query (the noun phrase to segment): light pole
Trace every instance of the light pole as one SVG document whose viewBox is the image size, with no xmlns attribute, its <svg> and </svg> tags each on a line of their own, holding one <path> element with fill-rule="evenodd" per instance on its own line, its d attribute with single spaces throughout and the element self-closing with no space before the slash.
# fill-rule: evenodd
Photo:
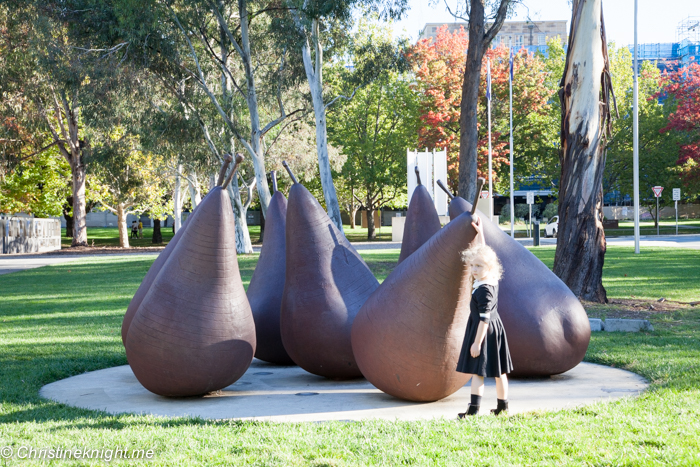
<svg viewBox="0 0 700 467">
<path fill-rule="evenodd" d="M 637 34 L 638 0 L 634 1 L 634 42 L 633 85 L 633 180 L 634 202 L 634 235 L 635 253 L 639 255 L 640 251 L 639 209 L 639 151 L 638 106 L 638 51 Z"/>
</svg>

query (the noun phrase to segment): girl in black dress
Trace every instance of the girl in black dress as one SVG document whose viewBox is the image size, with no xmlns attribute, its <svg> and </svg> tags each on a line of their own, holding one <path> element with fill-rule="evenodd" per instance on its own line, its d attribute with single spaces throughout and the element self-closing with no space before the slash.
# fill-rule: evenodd
<svg viewBox="0 0 700 467">
<path fill-rule="evenodd" d="M 495 377 L 497 393 L 497 408 L 490 412 L 497 415 L 508 409 L 507 395 L 508 391 L 507 373 L 511 372 L 513 368 L 504 327 L 497 311 L 498 297 L 498 283 L 502 273 L 502 267 L 495 252 L 485 244 L 481 222 L 479 218 L 472 225 L 477 232 L 478 245 L 462 252 L 463 261 L 470 265 L 470 273 L 474 279 L 469 319 L 467 324 L 465 336 L 458 364 L 457 371 L 471 375 L 471 400 L 467 412 L 458 414 L 460 418 L 478 413 L 484 389 L 484 377 Z"/>
</svg>

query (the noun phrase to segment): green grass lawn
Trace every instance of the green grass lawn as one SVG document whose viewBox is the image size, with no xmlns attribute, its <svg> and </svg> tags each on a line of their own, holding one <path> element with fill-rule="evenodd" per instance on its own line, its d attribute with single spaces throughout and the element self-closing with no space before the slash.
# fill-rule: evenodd
<svg viewBox="0 0 700 467">
<path fill-rule="evenodd" d="M 119 247 L 119 235 L 118 228 L 114 227 L 87 227 L 88 245 L 98 247 Z M 129 243 L 130 247 L 148 247 L 159 246 L 152 243 L 153 227 L 143 228 L 143 239 L 135 239 L 129 238 Z M 161 228 L 161 232 L 163 239 L 163 245 L 167 244 L 174 235 L 171 227 Z M 63 227 L 62 232 L 61 244 L 62 248 L 70 248 L 72 238 L 66 237 L 66 229 Z M 131 230 L 129 229 L 127 234 L 131 235 Z"/>
<path fill-rule="evenodd" d="M 644 333 L 594 333 L 585 360 L 618 367 L 639 373 L 652 383 L 651 389 L 640 397 L 597 404 L 574 410 L 534 413 L 505 417 L 482 416 L 464 421 L 442 419 L 418 422 L 382 421 L 310 423 L 282 423 L 225 421 L 108 414 L 73 408 L 39 398 L 38 391 L 44 384 L 88 371 L 127 364 L 120 337 L 120 325 L 126 306 L 155 257 L 136 256 L 91 259 L 0 276 L 0 446 L 63 447 L 153 449 L 156 457 L 151 462 L 111 461 L 116 465 L 249 465 L 262 466 L 439 465 L 700 465 L 700 307 L 687 306 L 671 312 L 649 314 L 656 331 Z M 634 255 L 631 248 L 609 247 L 603 281 L 611 298 L 645 297 L 684 301 L 700 300 L 700 251 L 656 248 L 645 249 L 644 255 Z M 362 253 L 379 279 L 383 280 L 396 264 L 398 249 Z M 257 255 L 239 257 L 243 281 L 247 285 L 257 261 Z M 546 263 L 551 266 L 554 248 L 532 249 Z M 34 465 L 27 461 L 0 459 L 0 465 Z M 93 465 L 90 461 L 71 461 L 70 465 Z"/>
<path fill-rule="evenodd" d="M 88 245 L 98 247 L 119 247 L 119 235 L 117 227 L 87 227 Z M 352 230 L 349 225 L 344 225 L 344 232 L 347 238 L 352 242 L 362 242 L 367 241 L 367 229 L 358 227 Z M 129 239 L 130 247 L 150 247 L 157 246 L 152 243 L 153 228 L 143 228 L 143 239 Z M 391 241 L 391 227 L 385 226 L 380 229 L 376 229 L 376 241 Z M 260 245 L 260 225 L 255 226 L 248 226 L 249 234 L 254 245 Z M 163 240 L 163 245 L 167 244 L 174 235 L 171 226 L 161 229 Z M 72 238 L 66 237 L 66 229 L 63 228 L 61 242 L 62 248 L 70 248 Z"/>
</svg>

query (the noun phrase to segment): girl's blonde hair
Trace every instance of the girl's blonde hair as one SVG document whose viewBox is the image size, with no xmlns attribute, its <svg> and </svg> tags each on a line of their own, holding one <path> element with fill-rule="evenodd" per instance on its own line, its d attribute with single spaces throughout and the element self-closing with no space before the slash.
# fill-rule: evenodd
<svg viewBox="0 0 700 467">
<path fill-rule="evenodd" d="M 483 263 L 489 271 L 489 276 L 497 280 L 501 279 L 503 272 L 502 266 L 495 252 L 491 247 L 484 245 L 480 245 L 475 247 L 464 250 L 460 253 L 462 261 L 471 267 L 471 266 L 475 261 L 479 261 Z"/>
</svg>

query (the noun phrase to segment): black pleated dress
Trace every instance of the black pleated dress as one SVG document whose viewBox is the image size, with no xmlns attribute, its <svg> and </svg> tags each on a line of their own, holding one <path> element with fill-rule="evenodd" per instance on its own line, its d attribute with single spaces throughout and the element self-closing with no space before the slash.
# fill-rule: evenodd
<svg viewBox="0 0 700 467">
<path fill-rule="evenodd" d="M 498 285 L 481 282 L 477 282 L 473 291 L 470 306 L 470 314 L 460 355 L 457 366 L 457 372 L 478 375 L 484 377 L 499 377 L 503 374 L 509 373 L 514 369 L 509 351 L 505 329 L 497 311 L 498 299 Z M 476 359 L 471 356 L 470 349 L 475 340 L 480 321 L 488 324 L 488 329 L 483 341 L 480 354 Z"/>
</svg>

